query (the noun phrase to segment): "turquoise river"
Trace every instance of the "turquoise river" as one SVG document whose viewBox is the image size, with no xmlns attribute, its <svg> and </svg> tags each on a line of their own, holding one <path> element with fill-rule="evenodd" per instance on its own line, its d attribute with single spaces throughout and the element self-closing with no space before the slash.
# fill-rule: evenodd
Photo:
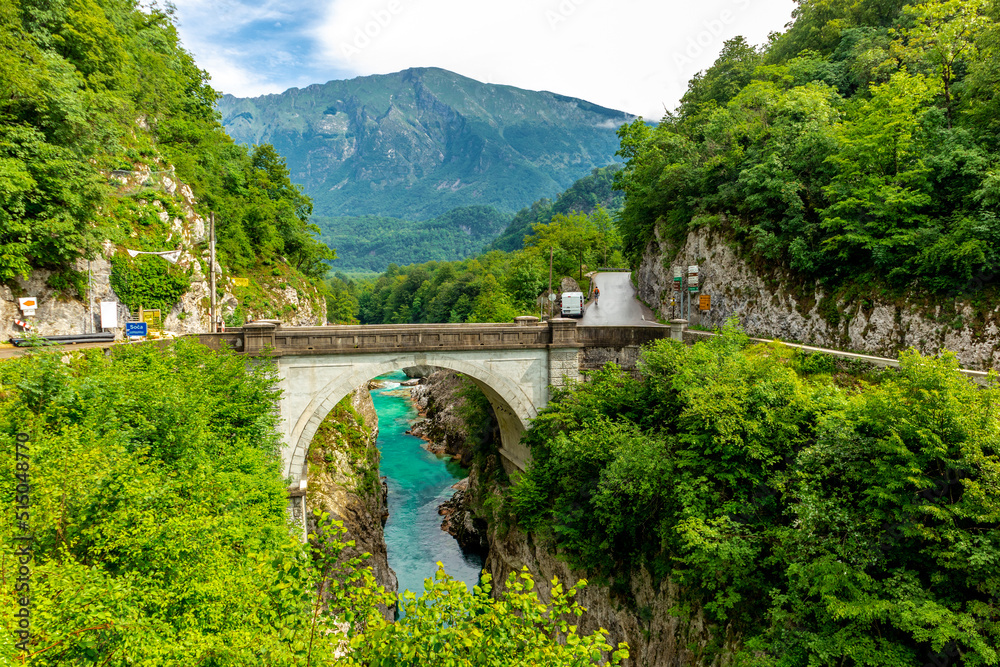
<svg viewBox="0 0 1000 667">
<path fill-rule="evenodd" d="M 459 464 L 432 454 L 423 448 L 424 441 L 406 433 L 418 414 L 406 391 L 400 391 L 399 383 L 408 378 L 400 371 L 376 378 L 387 386 L 370 392 L 378 415 L 379 428 L 378 445 L 381 456 L 380 473 L 387 478 L 389 517 L 384 530 L 389 564 L 398 577 L 399 594 L 408 589 L 419 595 L 424 591 L 423 580 L 434 576 L 439 560 L 449 575 L 472 586 L 477 582 L 483 561 L 477 556 L 463 554 L 455 539 L 440 528 L 442 518 L 438 513 L 438 506 L 455 493 L 451 486 L 466 475 Z"/>
</svg>

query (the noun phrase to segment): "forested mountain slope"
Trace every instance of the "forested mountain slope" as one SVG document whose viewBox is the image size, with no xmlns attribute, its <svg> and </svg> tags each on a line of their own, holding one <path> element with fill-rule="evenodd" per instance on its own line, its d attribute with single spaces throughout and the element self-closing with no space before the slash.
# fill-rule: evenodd
<svg viewBox="0 0 1000 667">
<path fill-rule="evenodd" d="M 312 290 L 309 282 L 325 273 L 330 251 L 315 239 L 308 221 L 312 203 L 290 181 L 283 161 L 270 146 L 240 147 L 225 134 L 213 106 L 218 94 L 179 42 L 168 10 L 141 10 L 136 3 L 105 0 L 77 0 L 65 3 L 13 0 L 0 6 L 0 242 L 0 294 L 7 305 L 39 282 L 47 294 L 30 294 L 51 301 L 83 301 L 88 293 L 85 257 L 113 264 L 120 280 L 144 294 L 120 297 L 133 310 L 142 296 L 171 309 L 192 279 L 206 274 L 204 224 L 210 211 L 217 213 L 219 260 L 228 272 L 251 278 L 251 287 L 237 298 L 250 297 L 254 310 L 275 315 L 274 292 L 292 287 L 302 293 Z M 192 252 L 183 266 L 126 257 L 124 250 L 161 251 L 182 249 Z"/>
<path fill-rule="evenodd" d="M 569 215 L 575 213 L 591 214 L 601 208 L 613 215 L 619 211 L 623 202 L 623 193 L 613 188 L 613 176 L 619 169 L 619 165 L 611 165 L 603 168 L 594 169 L 591 174 L 579 179 L 571 186 L 557 196 L 555 200 L 541 199 L 519 211 L 500 235 L 491 245 L 491 249 L 513 251 L 523 247 L 524 237 L 531 234 L 533 224 L 548 223 L 556 215 Z"/>
<path fill-rule="evenodd" d="M 625 166 L 616 183 L 627 192 L 621 222 L 627 253 L 636 263 L 657 232 L 678 247 L 692 229 L 709 228 L 740 244 L 747 255 L 763 265 L 782 266 L 800 278 L 830 286 L 864 282 L 894 289 L 914 288 L 938 292 L 963 288 L 975 280 L 995 287 L 1000 269 L 1000 180 L 997 176 L 1000 60 L 998 10 L 993 0 L 937 0 L 908 4 L 895 0 L 803 0 L 796 9 L 794 25 L 761 50 L 738 38 L 727 43 L 715 65 L 692 80 L 678 110 L 653 129 L 639 121 L 620 131 Z"/>
<path fill-rule="evenodd" d="M 632 118 L 627 114 L 556 94 L 482 83 L 438 68 L 415 68 L 396 73 L 330 82 L 251 99 L 224 96 L 218 103 L 226 128 L 237 141 L 249 144 L 271 142 L 288 161 L 292 177 L 316 202 L 316 213 L 323 216 L 374 215 L 407 219 L 429 219 L 461 206 L 490 205 L 510 214 L 542 197 L 551 197 L 594 169 L 612 163 L 618 146 L 614 130 Z"/>
<path fill-rule="evenodd" d="M 477 254 L 496 237 L 509 222 L 510 217 L 491 206 L 476 205 L 456 208 L 428 220 L 410 220 L 373 215 L 338 217 L 313 216 L 312 220 L 320 230 L 320 238 L 331 247 L 337 248 L 337 260 L 331 265 L 338 271 L 382 272 L 391 264 L 406 265 L 431 261 L 455 261 Z"/>
<path fill-rule="evenodd" d="M 435 261 L 452 261 L 474 256 L 484 250 L 514 251 L 522 248 L 525 237 L 531 235 L 534 224 L 548 224 L 556 215 L 592 214 L 601 208 L 614 215 L 621 207 L 623 194 L 613 189 L 612 184 L 617 165 L 595 169 L 557 195 L 554 201 L 543 198 L 522 209 L 512 218 L 490 206 L 470 206 L 458 208 L 426 221 L 403 220 L 378 216 L 330 217 L 314 216 L 311 220 L 321 229 L 321 240 L 337 250 L 337 260 L 333 265 L 337 271 L 384 271 L 390 264 L 405 265 Z"/>
</svg>

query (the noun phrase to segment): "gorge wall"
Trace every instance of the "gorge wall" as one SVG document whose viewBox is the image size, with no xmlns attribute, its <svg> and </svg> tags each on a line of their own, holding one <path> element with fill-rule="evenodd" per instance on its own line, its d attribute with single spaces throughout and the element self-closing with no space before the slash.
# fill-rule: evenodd
<svg viewBox="0 0 1000 667">
<path fill-rule="evenodd" d="M 379 476 L 379 452 L 376 445 L 378 433 L 378 417 L 366 384 L 345 397 L 326 417 L 314 436 L 309 452 L 307 499 L 309 532 L 318 534 L 319 541 L 324 541 L 323 531 L 319 532 L 316 517 L 310 513 L 314 510 L 328 513 L 331 519 L 341 522 L 347 532 L 338 538 L 344 542 L 353 540 L 356 546 L 346 548 L 340 558 L 349 559 L 364 553 L 372 554 L 365 564 L 371 566 L 376 581 L 387 590 L 395 592 L 397 587 L 396 575 L 389 566 L 383 527 L 388 516 L 386 487 Z M 391 618 L 392 610 L 385 609 L 386 618 Z"/>
<path fill-rule="evenodd" d="M 427 369 L 420 385 L 413 387 L 411 393 L 425 420 L 416 424 L 411 432 L 430 441 L 437 451 L 448 454 L 470 466 L 469 476 L 450 501 L 441 506 L 447 517 L 443 527 L 456 537 L 463 548 L 485 554 L 485 568 L 493 577 L 494 594 L 499 594 L 508 575 L 527 567 L 534 579 L 539 597 L 546 602 L 550 600 L 551 579 L 556 576 L 566 587 L 589 577 L 588 573 L 572 569 L 548 542 L 514 528 L 505 531 L 493 519 L 488 499 L 501 493 L 508 480 L 490 447 L 499 444 L 499 434 L 493 434 L 496 420 L 482 414 L 470 425 L 468 401 L 476 401 L 461 378 L 452 372 Z M 624 664 L 634 667 L 675 667 L 694 665 L 723 665 L 734 639 L 720 639 L 717 629 L 707 625 L 696 609 L 689 619 L 671 615 L 671 609 L 680 602 L 677 587 L 669 580 L 656 581 L 644 567 L 633 574 L 630 580 L 615 587 L 590 583 L 579 593 L 578 600 L 587 610 L 578 622 L 583 635 L 602 627 L 608 630 L 610 643 L 628 642 L 631 658 Z"/>
<path fill-rule="evenodd" d="M 577 620 L 581 634 L 589 634 L 601 627 L 609 631 L 608 642 L 613 646 L 623 641 L 628 644 L 630 656 L 623 664 L 630 667 L 682 667 L 727 665 L 736 640 L 731 637 L 719 637 L 718 629 L 707 624 L 699 610 L 692 609 L 689 618 L 674 616 L 670 611 L 681 602 L 677 586 L 668 579 L 657 581 L 645 567 L 631 574 L 628 581 L 613 587 L 591 581 L 578 592 L 576 599 L 587 611 Z M 534 579 L 539 597 L 545 604 L 550 601 L 551 580 L 556 576 L 566 589 L 587 576 L 587 572 L 572 569 L 550 544 L 515 528 L 503 533 L 491 526 L 489 555 L 484 568 L 493 576 L 494 594 L 502 592 L 507 576 L 526 567 Z"/>
<path fill-rule="evenodd" d="M 934 300 L 866 294 L 849 299 L 826 294 L 819 285 L 793 288 L 790 278 L 771 268 L 759 269 L 748 264 L 726 240 L 703 229 L 691 233 L 679 252 L 659 237 L 648 246 L 636 274 L 639 297 L 664 319 L 687 315 L 671 307 L 673 266 L 700 265 L 700 294 L 711 295 L 711 310 L 702 313 L 697 311 L 697 299 L 693 302 L 691 324 L 713 328 L 722 326 L 730 317 L 735 317 L 748 335 L 817 345 L 894 358 L 901 350 L 913 347 L 927 355 L 945 349 L 954 351 L 964 367 L 981 370 L 1000 366 L 1000 304 L 983 305 L 975 300 L 975 280 L 965 291 Z"/>
</svg>

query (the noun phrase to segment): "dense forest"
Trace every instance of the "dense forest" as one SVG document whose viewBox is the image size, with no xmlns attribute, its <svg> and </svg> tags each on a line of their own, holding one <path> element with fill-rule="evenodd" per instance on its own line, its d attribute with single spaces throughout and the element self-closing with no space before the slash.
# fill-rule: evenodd
<svg viewBox="0 0 1000 667">
<path fill-rule="evenodd" d="M 476 257 L 454 262 L 430 262 L 402 267 L 392 265 L 376 279 L 356 281 L 341 272 L 328 279 L 328 318 L 334 322 L 373 324 L 381 323 L 510 322 L 518 315 L 539 315 L 538 299 L 548 288 L 550 259 L 554 278 L 553 291 L 559 291 L 559 281 L 564 276 L 573 276 L 587 292 L 585 272 L 598 265 L 621 262 L 620 241 L 612 218 L 601 207 L 593 213 L 556 214 L 544 223 L 534 223 L 531 233 L 523 238 L 524 248 L 511 252 L 492 250 Z"/>
<path fill-rule="evenodd" d="M 899 371 L 839 367 L 831 357 L 803 355 L 779 344 L 753 345 L 732 325 L 720 337 L 691 346 L 664 339 L 642 352 L 641 381 L 611 366 L 555 397 L 533 422 L 525 437 L 534 461 L 526 474 L 514 483 L 495 519 L 527 529 L 593 578 L 628 592 L 628 579 L 644 570 L 656 581 L 669 577 L 681 593 L 673 613 L 690 620 L 702 609 L 719 641 L 704 648 L 699 663 L 768 666 L 841 665 L 997 665 L 1000 661 L 1000 486 L 1000 390 L 995 373 L 984 388 L 961 376 L 951 354 L 935 359 L 904 353 Z M 739 653 L 720 657 L 723 636 L 738 638 Z M 632 609 L 641 618 L 650 610 Z"/>
<path fill-rule="evenodd" d="M 375 273 L 385 271 L 390 264 L 408 264 L 432 261 L 454 261 L 476 255 L 510 223 L 510 216 L 501 213 L 493 206 L 468 206 L 455 209 L 429 220 L 413 221 L 370 215 L 364 216 L 330 217 L 315 216 L 311 220 L 320 228 L 320 239 L 330 247 L 337 249 L 337 260 L 334 265 L 338 271 L 358 273 L 363 272 Z"/>
<path fill-rule="evenodd" d="M 9 283 L 39 267 L 55 271 L 49 282 L 71 296 L 83 296 L 85 281 L 74 266 L 77 259 L 93 256 L 105 238 L 119 245 L 134 237 L 142 250 L 168 250 L 169 225 L 160 224 L 157 211 L 180 209 L 181 201 L 154 187 L 123 193 L 113 175 L 145 170 L 179 179 L 192 187 L 200 214 L 217 213 L 219 258 L 227 267 L 250 273 L 267 263 L 285 279 L 321 278 L 333 253 L 315 239 L 316 228 L 308 222 L 312 204 L 289 179 L 284 160 L 267 144 L 248 149 L 234 144 L 223 130 L 214 107 L 218 94 L 209 86 L 208 77 L 179 44 L 169 8 L 145 10 L 131 0 L 80 0 L 49 2 L 13 0 L 0 6 L 0 205 L 0 283 Z M 162 261 L 152 270 L 168 272 Z"/>
<path fill-rule="evenodd" d="M 800 277 L 834 286 L 846 281 L 887 287 L 942 291 L 995 282 L 1000 268 L 999 180 L 997 176 L 1000 58 L 998 7 L 992 0 L 935 0 L 905 4 L 900 0 L 800 0 L 790 28 L 759 49 L 738 38 L 728 41 L 716 63 L 693 79 L 676 112 L 666 115 L 655 128 L 639 120 L 619 130 L 624 166 L 615 183 L 626 195 L 620 222 L 627 257 L 636 262 L 656 231 L 678 243 L 693 229 L 706 228 L 726 234 L 760 264 L 779 264 Z"/>
</svg>

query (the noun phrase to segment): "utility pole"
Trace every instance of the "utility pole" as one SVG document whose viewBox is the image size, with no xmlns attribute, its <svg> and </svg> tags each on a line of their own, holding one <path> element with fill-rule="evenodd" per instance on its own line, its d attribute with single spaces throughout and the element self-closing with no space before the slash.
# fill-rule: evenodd
<svg viewBox="0 0 1000 667">
<path fill-rule="evenodd" d="M 214 211 L 210 213 L 209 246 L 210 244 L 210 332 L 215 333 L 217 328 L 216 325 L 216 287 L 215 264 L 216 260 L 215 239 L 215 217 Z"/>
<path fill-rule="evenodd" d="M 554 300 L 551 298 L 553 294 L 552 290 L 553 270 L 553 261 L 554 247 L 550 245 L 550 261 L 549 284 L 549 301 L 550 305 L 549 312 L 549 318 L 551 321 L 552 316 Z"/>
<path fill-rule="evenodd" d="M 88 308 L 88 323 L 84 333 L 96 333 L 93 315 L 93 296 L 92 277 L 91 260 L 88 258 L 88 286 L 87 290 Z"/>
</svg>

